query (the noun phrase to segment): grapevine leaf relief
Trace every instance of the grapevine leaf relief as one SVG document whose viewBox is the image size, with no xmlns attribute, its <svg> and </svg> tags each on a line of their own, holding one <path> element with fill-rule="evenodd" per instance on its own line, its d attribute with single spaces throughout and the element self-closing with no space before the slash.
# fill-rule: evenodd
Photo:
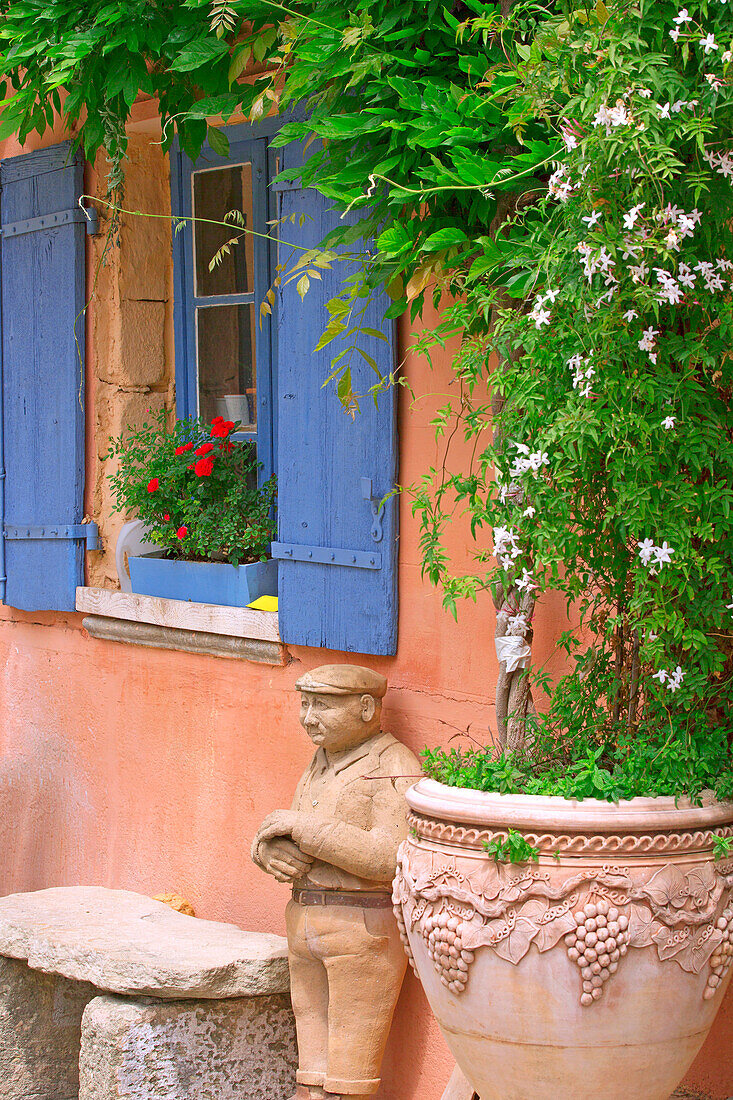
<svg viewBox="0 0 733 1100">
<path fill-rule="evenodd" d="M 535 868 L 519 871 L 492 864 L 467 874 L 447 860 L 436 866 L 402 847 L 394 887 L 394 904 L 402 939 L 412 963 L 408 932 L 419 935 L 425 943 L 430 960 L 442 983 L 458 995 L 466 988 L 476 950 L 486 948 L 517 966 L 534 945 L 541 954 L 554 948 L 562 941 L 571 963 L 578 967 L 581 984 L 580 1003 L 588 1007 L 598 1000 L 630 948 L 655 948 L 661 962 L 672 960 L 688 973 L 699 974 L 710 966 L 703 997 L 711 999 L 733 962 L 733 860 L 721 865 L 706 864 L 685 870 L 669 863 L 653 873 L 642 883 L 635 882 L 627 868 L 608 865 L 580 872 L 555 885 L 548 873 Z"/>
</svg>

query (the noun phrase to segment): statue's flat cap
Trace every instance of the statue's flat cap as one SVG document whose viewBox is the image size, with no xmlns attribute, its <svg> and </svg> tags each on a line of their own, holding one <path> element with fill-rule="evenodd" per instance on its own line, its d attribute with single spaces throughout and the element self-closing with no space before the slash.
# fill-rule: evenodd
<svg viewBox="0 0 733 1100">
<path fill-rule="evenodd" d="M 295 689 L 321 694 L 341 695 L 368 694 L 376 698 L 383 698 L 387 689 L 387 679 L 382 675 L 365 667 L 347 664 L 321 666 L 303 674 L 296 682 Z"/>
</svg>

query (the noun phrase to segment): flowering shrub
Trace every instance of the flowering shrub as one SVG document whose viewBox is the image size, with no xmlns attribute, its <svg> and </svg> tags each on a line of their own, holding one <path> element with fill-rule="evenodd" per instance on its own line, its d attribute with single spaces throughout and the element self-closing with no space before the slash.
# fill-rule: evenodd
<svg viewBox="0 0 733 1100">
<path fill-rule="evenodd" d="M 540 593 L 551 588 L 564 592 L 580 618 L 580 629 L 562 636 L 574 668 L 555 685 L 534 673 L 550 694 L 549 707 L 530 727 L 530 751 L 507 752 L 497 761 L 476 753 L 428 754 L 429 772 L 449 782 L 496 789 L 613 798 L 645 794 L 698 794 L 705 786 L 733 796 L 730 743 L 733 732 L 733 422 L 731 415 L 733 335 L 733 14 L 728 3 L 691 0 L 685 7 L 655 2 L 599 6 L 575 18 L 559 14 L 539 29 L 509 98 L 516 125 L 541 116 L 553 128 L 559 156 L 537 215 L 515 215 L 492 244 L 496 277 L 466 283 L 468 296 L 455 318 L 490 302 L 496 321 L 491 339 L 467 342 L 456 366 L 466 394 L 460 415 L 467 436 L 486 439 L 486 380 L 499 397 L 492 441 L 482 445 L 478 469 L 424 482 L 416 501 L 433 551 L 455 504 L 467 504 L 476 534 L 493 527 L 495 563 L 470 576 L 450 576 L 444 556 L 432 562 L 449 603 L 483 589 Z M 504 609 L 524 636 L 531 625 L 515 600 Z M 530 305 L 509 302 L 506 290 L 531 297 Z"/>
<path fill-rule="evenodd" d="M 275 532 L 274 506 L 276 494 L 275 477 L 257 486 L 258 463 L 252 442 L 231 440 L 237 425 L 218 416 L 211 424 L 192 418 L 178 421 L 168 429 L 164 410 L 136 431 L 111 441 L 109 457 L 117 460 L 118 469 L 110 478 L 118 512 L 133 513 L 151 529 L 148 539 L 166 551 L 167 557 L 199 561 L 227 561 L 235 565 L 267 559 Z"/>
</svg>

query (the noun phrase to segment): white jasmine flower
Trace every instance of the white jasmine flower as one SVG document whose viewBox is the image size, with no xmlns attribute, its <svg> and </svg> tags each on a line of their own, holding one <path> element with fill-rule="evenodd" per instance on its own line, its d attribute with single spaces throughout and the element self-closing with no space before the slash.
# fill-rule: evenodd
<svg viewBox="0 0 733 1100">
<path fill-rule="evenodd" d="M 653 350 L 659 330 L 654 330 L 651 326 L 643 331 L 642 339 L 638 343 L 638 349 L 649 352 Z"/>
<path fill-rule="evenodd" d="M 590 216 L 583 216 L 582 221 L 586 223 L 589 229 L 593 228 L 594 225 L 600 220 L 601 216 L 601 212 L 595 209 Z"/>
<path fill-rule="evenodd" d="M 651 97 L 652 93 L 652 90 L 648 88 L 640 88 L 637 93 L 642 97 L 647 99 Z"/>
<path fill-rule="evenodd" d="M 512 568 L 513 560 L 522 552 L 517 542 L 517 537 L 512 528 L 495 527 L 493 532 L 494 536 L 494 553 L 500 560 L 504 569 Z"/>
<path fill-rule="evenodd" d="M 601 125 L 605 126 L 610 133 L 610 121 L 607 108 L 604 103 L 597 111 L 592 122 L 593 127 L 596 128 Z"/>
<path fill-rule="evenodd" d="M 721 56 L 721 60 L 724 64 L 730 62 L 733 58 L 733 52 L 727 49 Z"/>
<path fill-rule="evenodd" d="M 687 8 L 682 8 L 678 13 L 678 15 L 672 21 L 679 26 L 680 26 L 684 23 L 691 21 L 691 17 L 688 12 Z"/>
<path fill-rule="evenodd" d="M 530 505 L 524 510 L 523 515 L 525 517 L 532 518 L 536 513 L 536 509 Z"/>
<path fill-rule="evenodd" d="M 679 38 L 681 32 L 679 27 L 669 30 L 669 37 L 672 38 L 675 43 L 677 42 Z"/>
<path fill-rule="evenodd" d="M 672 416 L 668 416 L 663 420 L 662 424 L 663 428 L 668 430 L 674 428 L 676 422 L 676 418 Z"/>
<path fill-rule="evenodd" d="M 645 280 L 649 273 L 649 268 L 644 260 L 639 266 L 630 266 L 629 269 L 633 282 L 637 284 Z"/>
<path fill-rule="evenodd" d="M 708 33 L 706 37 L 700 40 L 700 45 L 703 46 L 705 54 L 707 54 L 712 50 L 716 50 L 719 48 L 712 33 Z"/>
<path fill-rule="evenodd" d="M 671 104 L 668 100 L 665 104 L 656 104 L 659 111 L 659 117 L 668 119 L 671 117 L 670 112 L 671 108 Z"/>
<path fill-rule="evenodd" d="M 514 636 L 524 637 L 529 627 L 526 614 L 520 612 L 508 619 L 507 626 L 507 634 Z"/>
<path fill-rule="evenodd" d="M 680 284 L 687 289 L 693 289 L 696 281 L 696 276 L 689 268 L 686 264 L 680 264 L 678 275 Z"/>
<path fill-rule="evenodd" d="M 670 229 L 665 239 L 665 244 L 668 249 L 676 251 L 679 251 L 679 237 L 677 231 L 674 229 Z"/>
<path fill-rule="evenodd" d="M 707 73 L 709 74 L 705 74 L 705 78 L 711 87 L 716 91 L 726 83 L 719 77 L 712 73 Z"/>
<path fill-rule="evenodd" d="M 629 119 L 628 113 L 626 107 L 619 101 L 617 105 L 609 110 L 608 115 L 609 119 L 614 127 L 617 127 L 628 123 Z"/>
<path fill-rule="evenodd" d="M 665 669 L 659 669 L 656 673 L 652 674 L 652 678 L 660 681 L 660 683 L 664 683 L 669 675 Z"/>
<path fill-rule="evenodd" d="M 684 296 L 680 287 L 674 279 L 669 279 L 663 286 L 659 293 L 659 297 L 673 305 L 677 305 L 683 300 Z"/>
<path fill-rule="evenodd" d="M 561 129 L 561 135 L 567 151 L 571 151 L 578 147 L 578 141 L 576 136 L 573 132 L 563 126 Z"/>
<path fill-rule="evenodd" d="M 639 556 L 643 565 L 648 565 L 654 555 L 656 547 L 652 539 L 647 538 L 642 541 L 637 542 L 637 546 L 639 551 Z"/>
<path fill-rule="evenodd" d="M 515 582 L 515 587 L 521 591 L 525 590 L 530 591 L 537 588 L 530 573 L 524 568 L 522 572 L 522 577 Z"/>
<path fill-rule="evenodd" d="M 667 689 L 673 692 L 679 689 L 684 678 L 685 674 L 679 665 L 678 665 L 668 678 Z"/>
<path fill-rule="evenodd" d="M 631 208 L 623 217 L 624 226 L 627 230 L 631 230 L 634 226 L 639 216 L 640 211 L 645 207 L 646 203 L 641 203 Z"/>
<path fill-rule="evenodd" d="M 675 552 L 673 548 L 671 548 L 665 540 L 660 548 L 655 546 L 654 551 L 657 565 L 660 565 L 671 562 L 671 555 Z"/>
<path fill-rule="evenodd" d="M 630 322 L 638 318 L 638 314 L 634 309 L 629 309 L 623 315 L 625 321 Z"/>
<path fill-rule="evenodd" d="M 550 324 L 550 312 L 544 309 L 540 309 L 531 312 L 529 317 L 535 321 L 535 328 L 539 330 L 544 325 Z"/>
</svg>

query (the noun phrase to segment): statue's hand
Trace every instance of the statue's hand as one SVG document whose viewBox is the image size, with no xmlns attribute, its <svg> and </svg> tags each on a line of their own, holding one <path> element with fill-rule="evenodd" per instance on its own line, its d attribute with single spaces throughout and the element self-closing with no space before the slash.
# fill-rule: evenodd
<svg viewBox="0 0 733 1100">
<path fill-rule="evenodd" d="M 285 837 L 290 836 L 301 816 L 300 811 L 288 810 L 276 810 L 269 814 L 262 823 L 257 834 L 260 839 L 268 840 L 277 836 Z"/>
<path fill-rule="evenodd" d="M 277 837 L 261 842 L 259 846 L 259 860 L 264 869 L 278 880 L 282 882 L 291 883 L 306 874 L 313 862 L 312 858 L 302 853 L 295 843 L 285 837 Z"/>
</svg>

